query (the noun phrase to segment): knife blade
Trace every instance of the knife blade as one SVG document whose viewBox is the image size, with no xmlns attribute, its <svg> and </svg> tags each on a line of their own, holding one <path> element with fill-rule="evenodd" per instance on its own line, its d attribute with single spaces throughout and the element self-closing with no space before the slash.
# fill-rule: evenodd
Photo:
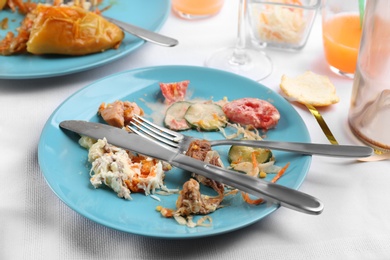
<svg viewBox="0 0 390 260">
<path fill-rule="evenodd" d="M 261 198 L 273 203 L 308 214 L 319 215 L 323 210 L 323 203 L 313 196 L 304 193 L 284 186 L 264 181 L 258 178 L 254 178 L 250 176 L 238 173 L 234 171 L 215 166 L 192 158 L 181 153 L 177 150 L 135 134 L 126 131 L 122 129 L 103 124 L 77 120 L 68 120 L 60 123 L 60 127 L 82 135 L 97 139 L 101 139 L 106 138 L 108 143 L 131 151 L 145 155 L 168 162 L 173 166 L 202 175 L 206 177 L 236 188 L 240 190 Z"/>
</svg>

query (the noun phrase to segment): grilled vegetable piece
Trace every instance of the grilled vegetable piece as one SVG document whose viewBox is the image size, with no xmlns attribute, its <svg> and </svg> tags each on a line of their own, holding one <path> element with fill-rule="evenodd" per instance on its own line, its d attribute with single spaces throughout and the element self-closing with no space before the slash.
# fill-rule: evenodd
<svg viewBox="0 0 390 260">
<path fill-rule="evenodd" d="M 192 104 L 192 103 L 184 101 L 180 101 L 173 103 L 167 110 L 164 119 L 164 125 L 168 128 L 175 131 L 180 131 L 190 129 L 190 126 L 185 119 L 184 116 L 187 111 L 187 110 Z"/>
<path fill-rule="evenodd" d="M 230 147 L 228 155 L 228 159 L 230 163 L 252 162 L 253 162 L 253 156 L 255 156 L 255 158 L 258 164 L 260 164 L 268 162 L 272 159 L 272 154 L 271 150 L 267 149 L 250 147 L 244 146 L 238 146 L 234 145 Z"/>
<path fill-rule="evenodd" d="M 192 128 L 196 128 L 205 131 L 218 131 L 220 127 L 225 127 L 227 123 L 226 116 L 222 109 L 219 105 L 211 103 L 195 103 L 189 107 L 184 117 Z"/>
</svg>

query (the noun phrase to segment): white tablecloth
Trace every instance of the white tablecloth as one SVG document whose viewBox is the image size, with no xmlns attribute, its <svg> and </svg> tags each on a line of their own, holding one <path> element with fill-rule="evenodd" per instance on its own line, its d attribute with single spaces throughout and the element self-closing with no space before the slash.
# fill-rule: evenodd
<svg viewBox="0 0 390 260">
<path fill-rule="evenodd" d="M 212 237 L 191 240 L 164 240 L 149 238 L 113 230 L 83 217 L 66 206 L 52 191 L 46 183 L 38 165 L 37 148 L 41 131 L 46 121 L 56 107 L 74 92 L 102 77 L 121 71 L 148 66 L 173 64 L 203 66 L 204 60 L 218 48 L 234 44 L 237 25 L 237 1 L 227 1 L 220 14 L 212 18 L 199 21 L 184 21 L 171 14 L 160 32 L 178 39 L 181 43 L 175 48 L 164 48 L 149 43 L 122 59 L 96 69 L 61 77 L 32 80 L 0 80 L 0 137 L 1 143 L 0 156 L 1 160 L 0 217 L 0 259 L 172 259 L 177 257 L 182 259 L 390 259 L 390 184 L 389 161 L 362 163 L 347 159 L 313 156 L 312 164 L 308 175 L 300 189 L 322 200 L 326 207 L 321 215 L 313 216 L 282 208 L 259 222 L 237 231 Z M 350 99 L 352 81 L 332 74 L 325 63 L 321 40 L 320 20 L 318 16 L 307 45 L 302 51 L 294 53 L 267 51 L 275 65 L 272 75 L 261 82 L 277 92 L 282 73 L 293 76 L 308 70 L 329 76 L 334 84 L 341 99 L 339 104 L 320 110 L 339 142 L 343 144 L 359 143 L 350 133 L 347 123 L 347 115 Z M 295 104 L 295 108 L 307 124 L 313 142 L 324 143 L 328 142 L 315 120 L 305 108 Z"/>
</svg>

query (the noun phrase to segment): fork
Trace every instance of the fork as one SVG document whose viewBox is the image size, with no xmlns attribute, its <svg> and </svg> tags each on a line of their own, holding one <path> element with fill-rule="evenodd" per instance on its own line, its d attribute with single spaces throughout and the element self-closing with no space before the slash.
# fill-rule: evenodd
<svg viewBox="0 0 390 260">
<path fill-rule="evenodd" d="M 371 156 L 373 152 L 373 148 L 365 146 L 343 145 L 317 144 L 313 143 L 283 142 L 260 140 L 239 140 L 225 139 L 223 140 L 209 140 L 211 146 L 228 145 L 235 145 L 257 147 L 292 152 L 309 155 L 319 155 L 335 157 L 360 158 Z M 134 115 L 128 126 L 131 131 L 137 134 L 150 139 L 161 142 L 167 145 L 179 149 L 180 153 L 185 153 L 188 149 L 191 142 L 197 140 L 196 138 L 176 132 L 153 123 L 138 115 Z"/>
</svg>

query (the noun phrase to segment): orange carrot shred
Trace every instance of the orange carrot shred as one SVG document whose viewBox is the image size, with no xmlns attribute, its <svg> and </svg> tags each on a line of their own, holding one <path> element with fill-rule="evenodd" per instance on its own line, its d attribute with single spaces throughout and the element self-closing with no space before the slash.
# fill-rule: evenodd
<svg viewBox="0 0 390 260">
<path fill-rule="evenodd" d="M 290 162 L 288 162 L 276 175 L 271 181 L 273 183 L 275 183 L 286 171 L 290 164 Z"/>
<path fill-rule="evenodd" d="M 258 199 L 252 199 L 250 198 L 248 193 L 241 192 L 241 194 L 245 202 L 249 203 L 248 204 L 255 205 L 262 204 L 260 203 L 264 202 L 264 200 L 260 198 Z"/>
<path fill-rule="evenodd" d="M 252 160 L 253 168 L 257 168 L 258 166 L 257 158 L 256 157 L 256 152 L 252 152 L 251 156 L 252 158 L 251 157 Z"/>
</svg>

